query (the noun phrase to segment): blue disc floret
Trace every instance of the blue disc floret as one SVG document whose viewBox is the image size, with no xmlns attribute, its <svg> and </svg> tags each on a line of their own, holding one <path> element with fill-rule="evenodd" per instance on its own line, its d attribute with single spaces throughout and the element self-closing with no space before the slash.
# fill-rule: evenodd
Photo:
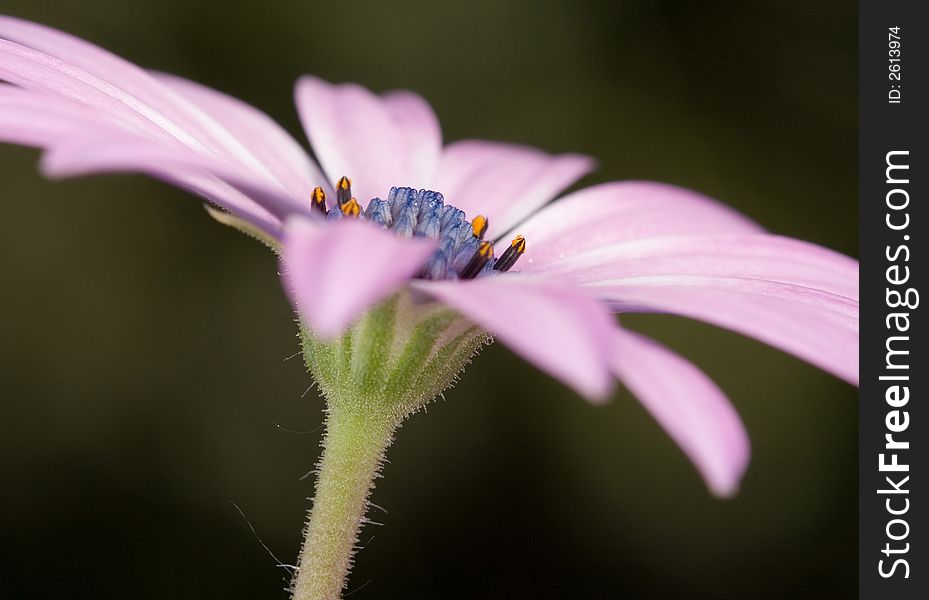
<svg viewBox="0 0 929 600">
<path fill-rule="evenodd" d="M 327 211 L 325 193 L 319 186 L 311 194 L 311 205 L 313 209 L 324 213 L 330 222 L 344 218 L 359 218 L 381 226 L 397 235 L 407 238 L 419 237 L 437 240 L 438 248 L 427 261 L 418 275 L 419 278 L 432 280 L 453 279 L 467 279 L 510 270 L 525 251 L 526 243 L 522 236 L 517 236 L 499 258 L 495 258 L 493 242 L 483 240 L 490 221 L 485 216 L 479 215 L 468 221 L 465 212 L 450 204 L 446 204 L 443 194 L 430 190 L 405 187 L 391 187 L 386 199 L 378 197 L 371 199 L 363 210 L 351 193 L 351 181 L 343 176 L 336 184 L 336 205 Z"/>
</svg>

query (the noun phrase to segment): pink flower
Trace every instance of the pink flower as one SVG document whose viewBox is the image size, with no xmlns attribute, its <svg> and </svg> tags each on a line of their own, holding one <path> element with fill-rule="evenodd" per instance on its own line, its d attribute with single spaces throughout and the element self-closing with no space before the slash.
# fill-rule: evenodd
<svg viewBox="0 0 929 600">
<path fill-rule="evenodd" d="M 286 287 L 308 328 L 323 338 L 337 335 L 372 306 L 400 289 L 449 305 L 528 360 L 595 402 L 607 398 L 618 377 L 685 451 L 715 494 L 733 494 L 748 463 L 749 445 L 742 423 L 721 390 L 691 363 L 658 343 L 619 327 L 612 313 L 639 312 L 674 313 L 729 328 L 791 353 L 851 383 L 858 382 L 858 265 L 854 260 L 816 245 L 767 233 L 745 217 L 697 193 L 660 183 L 618 182 L 594 186 L 550 201 L 594 167 L 592 159 L 577 155 L 551 155 L 523 146 L 471 140 L 443 144 L 437 118 L 423 98 L 403 90 L 378 96 L 357 85 L 333 85 L 310 76 L 298 80 L 295 103 L 320 166 L 267 115 L 232 97 L 172 75 L 146 71 L 86 42 L 44 26 L 0 16 L 0 81 L 0 141 L 43 148 L 42 169 L 50 178 L 119 170 L 144 172 L 202 196 L 280 251 Z M 489 223 L 482 237 L 505 251 L 479 256 L 480 236 L 450 239 L 452 229 L 438 222 L 447 204 L 420 207 L 423 191 L 435 190 L 468 216 L 453 214 L 455 227 L 482 228 L 469 220 L 483 214 Z M 361 204 L 352 209 L 332 184 L 343 175 L 351 176 L 351 191 Z M 390 216 L 378 217 L 371 199 L 380 196 Z M 317 185 L 328 198 L 314 208 L 311 198 Z M 524 240 L 509 242 L 515 232 Z"/>
</svg>

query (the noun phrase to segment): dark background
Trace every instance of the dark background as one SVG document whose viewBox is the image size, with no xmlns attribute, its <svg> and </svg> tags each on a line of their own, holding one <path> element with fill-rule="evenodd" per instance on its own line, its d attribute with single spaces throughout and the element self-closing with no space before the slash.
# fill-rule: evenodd
<svg viewBox="0 0 929 600">
<path fill-rule="evenodd" d="M 321 406 L 299 361 L 292 314 L 277 280 L 274 258 L 258 244 L 209 220 L 197 201 L 161 184 L 131 175 L 49 183 L 35 173 L 36 151 L 0 146 L 0 315 L 0 596 L 7 598 L 284 598 L 287 575 L 266 553 L 232 503 L 239 505 L 263 541 L 286 563 L 294 562 L 312 480 L 300 478 L 317 460 Z M 434 104 L 448 141 L 466 137 L 501 139 L 598 156 L 602 168 L 585 182 L 645 177 L 692 187 L 729 203 L 779 233 L 809 239 L 852 255 L 856 252 L 856 4 L 851 2 L 559 2 L 548 0 L 461 2 L 160 2 L 3 0 L 2 11 L 70 30 L 140 64 L 193 78 L 251 101 L 299 135 L 291 94 L 294 78 L 305 72 L 380 89 L 413 88 Z M 856 584 L 856 394 L 854 388 L 777 351 L 727 332 L 671 316 L 625 319 L 692 358 L 730 394 L 753 438 L 753 459 L 739 496 L 726 502 L 711 497 L 684 456 L 624 390 L 607 407 L 595 408 L 497 345 L 483 352 L 453 391 L 403 427 L 373 500 L 390 511 L 362 533 L 364 548 L 351 580 L 352 598 L 853 598 Z"/>
</svg>

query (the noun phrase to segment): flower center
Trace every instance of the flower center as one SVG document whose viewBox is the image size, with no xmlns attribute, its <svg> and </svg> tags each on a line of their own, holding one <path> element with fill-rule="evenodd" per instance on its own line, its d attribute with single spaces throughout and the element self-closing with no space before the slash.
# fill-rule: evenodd
<svg viewBox="0 0 929 600">
<path fill-rule="evenodd" d="M 489 223 L 485 216 L 479 215 L 469 221 L 464 211 L 444 202 L 444 196 L 436 191 L 403 187 L 392 187 L 386 200 L 377 197 L 372 199 L 363 210 L 351 193 L 351 181 L 345 176 L 336 183 L 337 206 L 329 210 L 326 206 L 326 194 L 320 186 L 314 189 L 311 199 L 312 208 L 324 214 L 329 221 L 351 218 L 367 220 L 406 238 L 419 237 L 438 240 L 438 248 L 429 258 L 418 275 L 421 279 L 470 279 L 492 273 L 509 271 L 525 251 L 526 242 L 522 235 L 517 235 L 508 247 L 499 257 L 495 257 L 493 241 L 483 240 Z"/>
</svg>

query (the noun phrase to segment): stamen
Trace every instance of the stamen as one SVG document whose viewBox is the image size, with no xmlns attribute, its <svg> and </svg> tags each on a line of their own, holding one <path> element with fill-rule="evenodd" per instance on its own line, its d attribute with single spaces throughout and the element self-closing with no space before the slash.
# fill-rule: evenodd
<svg viewBox="0 0 929 600">
<path fill-rule="evenodd" d="M 482 215 L 477 215 L 472 221 L 472 229 L 474 237 L 483 240 L 483 239 L 488 227 L 488 218 Z"/>
<path fill-rule="evenodd" d="M 472 236 L 470 224 L 466 221 L 461 223 L 454 235 L 458 240 L 451 239 L 448 250 L 449 258 L 449 269 L 456 274 L 460 274 L 468 264 L 480 247 L 481 242 Z"/>
<path fill-rule="evenodd" d="M 324 215 L 328 213 L 326 206 L 326 195 L 322 187 L 315 187 L 311 195 L 311 208 L 320 212 Z"/>
<path fill-rule="evenodd" d="M 493 257 L 493 244 L 489 241 L 483 241 L 480 245 L 478 249 L 467 264 L 461 271 L 459 275 L 461 279 L 473 279 L 481 272 L 484 267 Z"/>
<path fill-rule="evenodd" d="M 340 207 L 348 202 L 352 199 L 351 188 L 351 180 L 343 175 L 337 182 L 336 187 L 337 202 Z"/>
<path fill-rule="evenodd" d="M 358 217 L 361 212 L 360 206 L 355 198 L 350 198 L 347 202 L 341 204 L 340 208 L 343 214 L 348 217 Z"/>
<path fill-rule="evenodd" d="M 521 255 L 525 252 L 526 246 L 525 238 L 518 234 L 513 240 L 510 245 L 496 261 L 494 264 L 493 269 L 497 271 L 505 272 L 511 269 L 515 264 Z"/>
<path fill-rule="evenodd" d="M 314 188 L 311 197 L 311 208 L 324 214 L 329 222 L 348 218 L 357 218 L 381 227 L 402 238 L 422 238 L 436 241 L 437 247 L 415 276 L 430 280 L 457 279 L 468 280 L 510 270 L 526 250 L 526 239 L 518 234 L 499 258 L 495 258 L 493 242 L 484 239 L 489 229 L 489 219 L 484 215 L 478 215 L 469 221 L 464 211 L 446 203 L 443 195 L 436 191 L 406 187 L 391 187 L 385 200 L 377 197 L 371 199 L 363 210 L 356 198 L 351 196 L 351 180 L 343 175 L 335 184 L 337 208 L 326 211 L 326 194 L 322 187 Z"/>
</svg>

